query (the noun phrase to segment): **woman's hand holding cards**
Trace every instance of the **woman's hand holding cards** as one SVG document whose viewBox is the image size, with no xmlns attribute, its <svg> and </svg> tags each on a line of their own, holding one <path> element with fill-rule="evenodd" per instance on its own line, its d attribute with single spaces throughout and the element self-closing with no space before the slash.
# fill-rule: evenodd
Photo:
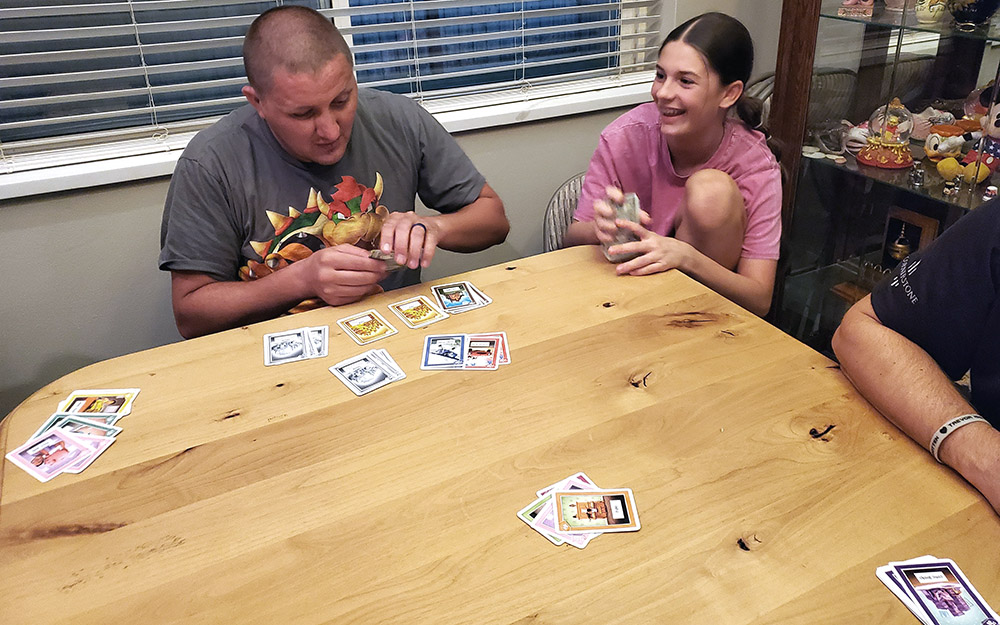
<svg viewBox="0 0 1000 625">
<path fill-rule="evenodd" d="M 622 229 L 633 233 L 640 240 L 613 246 L 608 249 L 609 254 L 638 255 L 633 258 L 618 265 L 615 270 L 618 275 L 648 275 L 674 269 L 685 270 L 692 255 L 697 252 L 690 244 L 672 237 L 665 237 L 651 232 L 638 224 L 621 220 Z"/>
</svg>

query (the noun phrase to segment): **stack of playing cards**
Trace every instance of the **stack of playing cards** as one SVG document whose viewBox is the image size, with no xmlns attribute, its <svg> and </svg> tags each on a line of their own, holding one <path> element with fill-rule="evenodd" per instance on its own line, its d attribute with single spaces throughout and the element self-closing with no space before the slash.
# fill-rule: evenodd
<svg viewBox="0 0 1000 625">
<path fill-rule="evenodd" d="M 309 359 L 326 357 L 328 352 L 328 326 L 306 327 L 274 333 L 264 335 L 264 362 L 266 366 L 282 364 Z"/>
<path fill-rule="evenodd" d="M 441 309 L 450 314 L 456 314 L 489 305 L 493 301 L 469 282 L 458 282 L 433 286 L 432 291 Z"/>
<path fill-rule="evenodd" d="M 449 315 L 438 308 L 427 297 L 420 295 L 398 302 L 390 304 L 389 308 L 394 313 L 410 328 L 415 329 L 426 326 L 449 317 Z"/>
<path fill-rule="evenodd" d="M 1000 619 L 966 578 L 955 562 L 949 559 L 941 559 L 928 555 L 901 562 L 892 562 L 876 569 L 876 575 L 924 625 L 955 625 L 960 624 L 997 625 Z"/>
<path fill-rule="evenodd" d="M 622 204 L 611 204 L 615 210 L 615 218 L 640 224 L 640 205 L 638 197 L 633 193 L 626 193 Z M 635 258 L 638 253 L 613 255 L 608 253 L 609 247 L 639 240 L 633 232 L 618 228 L 615 238 L 612 242 L 602 246 L 604 254 L 609 261 L 616 263 L 621 263 Z"/>
<path fill-rule="evenodd" d="M 353 392 L 359 396 L 369 392 L 405 377 L 405 374 L 384 348 L 366 352 L 330 367 L 330 371 L 336 376 Z"/>
<path fill-rule="evenodd" d="M 569 544 L 582 549 L 595 537 L 603 533 L 636 531 L 641 528 L 632 491 L 628 489 L 599 489 L 585 473 L 581 472 L 536 492 L 537 499 L 517 513 L 518 517 L 555 545 Z"/>
<path fill-rule="evenodd" d="M 511 363 L 507 339 L 505 331 L 475 334 L 453 334 L 429 335 L 425 337 L 421 366 L 425 370 L 496 370 L 499 366 Z"/>
<path fill-rule="evenodd" d="M 356 342 L 360 345 L 364 345 L 397 333 L 396 328 L 389 324 L 374 308 L 339 320 L 336 323 Z"/>
<path fill-rule="evenodd" d="M 131 408 L 139 389 L 119 389 L 77 390 L 57 406 L 57 412 L 51 415 L 26 443 L 7 454 L 9 460 L 39 480 L 45 482 L 62 473 L 80 473 L 94 462 L 99 455 L 111 445 L 122 428 L 114 424 L 131 412 Z"/>
</svg>

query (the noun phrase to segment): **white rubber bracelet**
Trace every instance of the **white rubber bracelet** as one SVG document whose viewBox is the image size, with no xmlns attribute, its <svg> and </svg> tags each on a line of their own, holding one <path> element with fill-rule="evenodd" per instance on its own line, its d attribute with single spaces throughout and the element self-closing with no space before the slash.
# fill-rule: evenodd
<svg viewBox="0 0 1000 625">
<path fill-rule="evenodd" d="M 933 457 L 940 463 L 942 462 L 939 456 L 939 450 L 945 439 L 956 430 L 966 425 L 976 422 L 980 422 L 989 423 L 986 419 L 979 415 L 974 413 L 959 416 L 942 425 L 935 433 L 930 442 L 929 449 Z"/>
</svg>

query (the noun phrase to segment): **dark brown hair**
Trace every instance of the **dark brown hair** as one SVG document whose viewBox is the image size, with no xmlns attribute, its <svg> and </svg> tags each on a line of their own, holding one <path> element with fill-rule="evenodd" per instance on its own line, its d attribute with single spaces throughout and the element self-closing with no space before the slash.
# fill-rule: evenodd
<svg viewBox="0 0 1000 625">
<path fill-rule="evenodd" d="M 280 67 L 291 73 L 316 73 L 337 56 L 344 55 L 353 66 L 353 61 L 349 47 L 341 34 L 329 18 L 310 8 L 296 5 L 284 5 L 267 10 L 259 15 L 249 27 L 243 43 L 243 61 L 248 81 L 253 88 L 263 94 L 270 86 L 274 70 Z"/>
</svg>

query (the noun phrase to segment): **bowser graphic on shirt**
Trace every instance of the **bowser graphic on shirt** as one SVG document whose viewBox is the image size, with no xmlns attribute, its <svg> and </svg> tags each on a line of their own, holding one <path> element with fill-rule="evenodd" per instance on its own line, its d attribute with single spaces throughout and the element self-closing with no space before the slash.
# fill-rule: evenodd
<svg viewBox="0 0 1000 625">
<path fill-rule="evenodd" d="M 315 188 L 310 188 L 307 203 L 302 211 L 289 207 L 287 216 L 271 211 L 265 211 L 274 228 L 274 237 L 266 241 L 251 241 L 250 245 L 262 261 L 250 260 L 238 271 L 241 280 L 250 281 L 264 277 L 310 255 L 318 250 L 340 244 L 351 244 L 367 250 L 377 249 L 378 241 L 383 223 L 388 214 L 388 209 L 378 203 L 383 191 L 383 179 L 377 171 L 375 185 L 370 188 L 360 184 L 352 176 L 343 176 L 340 184 L 334 186 L 335 192 L 328 202 Z M 321 299 L 313 298 L 301 303 L 288 312 L 301 312 L 326 305 Z"/>
</svg>

